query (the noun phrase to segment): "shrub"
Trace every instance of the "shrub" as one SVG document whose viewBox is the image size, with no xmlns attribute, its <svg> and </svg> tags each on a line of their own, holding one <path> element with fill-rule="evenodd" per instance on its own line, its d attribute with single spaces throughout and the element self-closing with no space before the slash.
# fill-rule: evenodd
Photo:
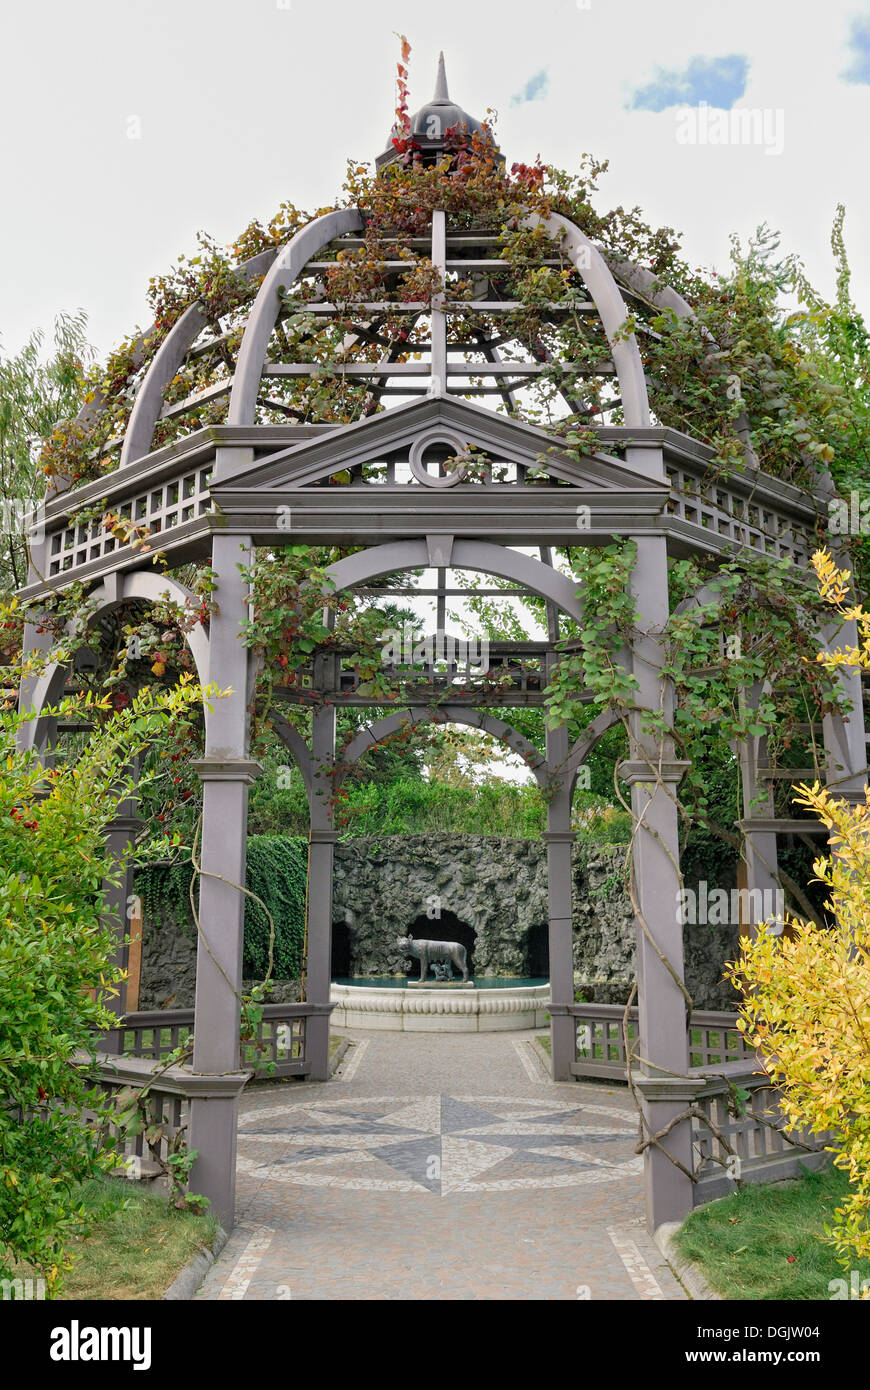
<svg viewBox="0 0 870 1390">
<path fill-rule="evenodd" d="M 104 829 L 129 789 L 122 772 L 167 721 L 203 695 L 188 684 L 170 693 L 145 692 L 123 713 L 110 718 L 93 734 L 78 760 L 47 769 L 15 745 L 22 716 L 0 713 L 0 1096 L 0 1266 L 26 1260 L 45 1279 L 48 1296 L 56 1296 L 69 1261 L 65 1248 L 83 1216 L 74 1188 L 111 1161 L 103 1149 L 99 1125 L 87 1121 L 86 1110 L 102 1111 L 101 1099 L 74 1060 L 77 1053 L 93 1054 L 96 1030 L 112 1026 L 111 1002 L 121 973 L 108 964 L 117 944 L 116 932 L 104 914 L 106 881 L 117 880 L 118 865 L 106 852 Z M 108 704 L 88 700 L 75 706 L 69 701 L 57 712 L 82 716 L 82 703 L 103 712 Z"/>
<path fill-rule="evenodd" d="M 799 787 L 796 802 L 814 811 L 831 832 L 832 856 L 817 858 L 813 869 L 826 890 L 835 921 L 829 929 L 791 919 L 791 940 L 761 929 L 728 974 L 744 997 L 740 1022 L 764 1056 L 767 1068 L 781 1089 L 783 1114 L 793 1126 L 818 1134 L 830 1133 L 835 1165 L 847 1173 L 853 1188 L 825 1231 L 844 1261 L 870 1255 L 870 834 L 870 791 L 865 791 L 865 804 L 851 805 L 817 784 Z M 832 654 L 819 653 L 819 661 L 832 671 L 844 666 L 870 670 L 870 615 L 860 607 L 846 607 L 848 572 L 836 570 L 829 556 L 821 552 L 813 557 L 821 591 L 843 619 L 856 619 L 860 630 L 859 646 Z"/>
</svg>

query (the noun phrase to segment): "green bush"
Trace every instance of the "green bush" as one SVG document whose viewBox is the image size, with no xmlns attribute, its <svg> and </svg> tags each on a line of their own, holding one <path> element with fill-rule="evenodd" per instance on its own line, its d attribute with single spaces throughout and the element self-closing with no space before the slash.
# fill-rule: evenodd
<svg viewBox="0 0 870 1390">
<path fill-rule="evenodd" d="M 104 1111 L 100 1095 L 73 1061 L 77 1053 L 93 1053 L 95 1030 L 111 1027 L 119 972 L 109 964 L 117 942 L 111 922 L 103 917 L 105 881 L 116 879 L 117 867 L 106 851 L 104 830 L 126 792 L 122 772 L 172 716 L 177 717 L 200 695 L 192 685 L 166 695 L 143 692 L 129 708 L 97 729 L 76 761 L 47 769 L 15 745 L 22 717 L 0 713 L 0 1098 L 0 1269 L 26 1262 L 45 1279 L 48 1296 L 56 1296 L 69 1263 L 67 1247 L 83 1216 L 76 1187 L 111 1161 L 103 1151 L 100 1125 L 86 1118 L 86 1110 Z M 81 706 L 67 701 L 61 712 L 81 716 Z"/>
<path fill-rule="evenodd" d="M 546 805 L 536 785 L 492 781 L 479 785 L 455 786 L 445 783 L 415 779 L 401 779 L 391 783 L 359 783 L 349 786 L 347 800 L 343 803 L 344 833 L 350 836 L 381 836 L 429 833 L 465 833 L 537 840 L 546 826 Z"/>
</svg>

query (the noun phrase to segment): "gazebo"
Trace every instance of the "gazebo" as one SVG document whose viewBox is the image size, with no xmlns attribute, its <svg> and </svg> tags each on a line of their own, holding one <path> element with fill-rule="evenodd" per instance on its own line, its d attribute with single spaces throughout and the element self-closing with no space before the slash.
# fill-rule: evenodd
<svg viewBox="0 0 870 1390">
<path fill-rule="evenodd" d="M 651 733 L 647 713 L 672 713 L 659 634 L 669 618 L 668 558 L 700 554 L 728 559 L 743 549 L 807 565 L 830 489 L 821 473 L 816 492 L 804 492 L 760 470 L 746 425 L 742 468 L 710 478 L 710 445 L 657 422 L 650 406 L 643 342 L 656 312 L 691 317 L 692 307 L 638 263 L 613 260 L 568 217 L 529 210 L 518 229 L 543 245 L 539 267 L 560 277 L 563 292 L 535 303 L 536 326 L 571 318 L 587 329 L 591 352 L 577 360 L 554 360 L 544 331 L 523 333 L 525 305 L 511 297 L 502 226 L 436 207 L 393 236 L 379 228 L 380 287 L 336 298 L 336 272 L 373 244 L 369 216 L 349 205 L 318 215 L 279 245 L 259 250 L 237 267 L 248 296 L 232 325 L 200 299 L 188 305 L 151 353 L 148 330 L 133 347 L 129 386 L 133 399 L 123 436 L 111 441 L 118 467 L 80 486 L 55 484 L 23 598 L 32 604 L 75 583 L 86 586 L 88 624 L 122 607 L 190 597 L 176 571 L 192 563 L 212 566 L 215 602 L 209 618 L 188 632 L 198 677 L 230 692 L 205 715 L 199 940 L 192 1063 L 159 1083 L 199 1155 L 192 1179 L 226 1227 L 233 1222 L 237 1101 L 249 1073 L 240 1065 L 239 1022 L 248 792 L 259 771 L 249 752 L 254 660 L 241 635 L 251 601 L 246 571 L 256 550 L 295 544 L 341 551 L 326 573 L 334 591 L 390 597 L 396 576 L 413 574 L 444 629 L 448 604 L 484 590 L 462 578 L 470 572 L 497 578 L 496 594 L 533 594 L 545 605 L 546 638 L 491 643 L 485 682 L 457 662 L 431 661 L 394 711 L 376 719 L 343 750 L 342 768 L 410 722 L 455 722 L 483 730 L 523 755 L 546 796 L 553 1080 L 605 1074 L 587 1046 L 602 1017 L 575 1000 L 572 948 L 571 805 L 577 773 L 614 718 L 600 713 L 573 743 L 562 725 L 538 748 L 493 711 L 540 704 L 564 651 L 565 622 L 583 620 L 576 582 L 558 565 L 558 550 L 630 539 L 637 547 L 630 589 L 640 618 L 638 640 L 623 657 L 637 685 L 629 756 L 619 767 L 634 815 L 633 878 L 637 910 L 637 1026 L 632 1084 L 643 1111 L 643 1155 L 649 1226 L 682 1218 L 696 1202 L 724 1191 L 727 1153 L 740 1152 L 745 1171 L 783 1172 L 801 1151 L 762 1117 L 772 1097 L 753 1055 L 738 1041 L 717 1051 L 709 1036 L 719 1023 L 686 1018 L 676 790 L 686 769 L 670 740 Z M 312 655 L 300 703 L 310 714 L 310 739 L 279 709 L 272 722 L 302 771 L 311 811 L 306 1001 L 292 1014 L 311 1080 L 328 1078 L 337 711 L 344 705 L 381 707 L 339 649 L 327 643 Z M 433 99 L 393 131 L 377 169 L 445 161 L 457 178 L 484 127 L 449 97 L 442 57 Z M 793 826 L 764 804 L 764 740 L 737 748 L 743 775 L 745 887 L 764 891 L 777 885 L 777 837 Z M 848 690 L 856 713 L 823 720 L 828 775 L 842 795 L 863 796 L 866 752 L 858 677 Z M 596 444 L 571 449 L 546 421 L 523 412 L 524 393 L 542 382 L 570 415 L 594 392 Z M 98 504 L 156 536 L 168 569 L 161 575 L 134 541 L 79 513 Z M 72 674 L 60 663 L 24 685 L 22 705 L 36 711 L 54 706 Z M 173 389 L 191 363 L 214 362 L 213 380 L 181 399 Z M 711 1076 L 711 1057 L 753 1089 L 747 1114 L 731 1107 L 732 1082 Z M 318 407 L 314 386 L 327 380 L 350 401 L 341 419 Z M 107 1042 L 105 1078 L 131 1079 L 131 1069 L 114 1037 Z M 26 726 L 32 748 L 47 751 L 59 735 L 48 716 Z M 427 297 L 402 298 L 409 268 L 423 263 L 433 289 Z M 622 1073 L 625 1035 L 606 1025 L 603 1058 Z M 306 348 L 330 324 L 338 325 L 332 363 Z M 119 854 L 133 832 L 132 807 L 111 832 Z M 31 624 L 25 649 L 50 642 Z M 98 418 L 100 400 L 85 406 L 83 424 Z"/>
</svg>

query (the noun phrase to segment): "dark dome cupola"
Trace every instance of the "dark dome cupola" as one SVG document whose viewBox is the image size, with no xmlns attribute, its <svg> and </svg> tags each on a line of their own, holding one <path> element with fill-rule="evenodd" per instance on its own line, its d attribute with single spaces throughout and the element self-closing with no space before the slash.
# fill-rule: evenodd
<svg viewBox="0 0 870 1390">
<path fill-rule="evenodd" d="M 410 116 L 408 129 L 403 131 L 397 123 L 392 128 L 389 147 L 376 159 L 376 168 L 405 159 L 409 150 L 426 164 L 435 163 L 447 149 L 455 150 L 470 142 L 473 133 L 484 129 L 483 123 L 451 99 L 448 91 L 443 51 L 439 56 L 435 90 L 432 99 Z"/>
</svg>

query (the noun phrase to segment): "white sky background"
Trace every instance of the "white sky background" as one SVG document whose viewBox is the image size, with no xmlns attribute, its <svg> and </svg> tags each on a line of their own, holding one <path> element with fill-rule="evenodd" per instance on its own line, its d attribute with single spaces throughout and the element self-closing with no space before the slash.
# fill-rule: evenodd
<svg viewBox="0 0 870 1390">
<path fill-rule="evenodd" d="M 697 265 L 724 266 L 731 230 L 745 237 L 764 219 L 782 231 L 785 249 L 800 251 L 815 282 L 828 293 L 833 285 L 828 236 L 837 201 L 845 200 L 856 299 L 870 312 L 870 181 L 867 177 L 870 124 L 870 59 L 849 45 L 852 22 L 870 23 L 868 0 L 659 0 L 466 0 L 453 24 L 449 7 L 357 0 L 44 0 L 7 7 L 0 23 L 0 138 L 4 208 L 0 229 L 0 332 L 6 352 L 16 351 L 33 327 L 48 327 L 56 310 L 85 308 L 101 354 L 147 318 L 147 280 L 192 246 L 199 227 L 228 242 L 254 215 L 266 220 L 285 197 L 308 209 L 331 203 L 341 186 L 347 156 L 368 161 L 384 148 L 392 119 L 398 30 L 409 34 L 411 109 L 431 96 L 438 48 L 445 48 L 450 94 L 481 118 L 489 105 L 499 110 L 498 136 L 509 163 L 536 157 L 571 168 L 583 150 L 612 161 L 597 206 L 639 205 L 651 221 L 684 231 L 689 258 Z M 732 54 L 747 60 L 749 80 L 736 105 L 784 112 L 783 154 L 766 155 L 763 146 L 707 147 L 677 144 L 675 110 L 629 110 L 633 93 L 655 79 L 657 69 L 684 70 L 693 59 L 722 59 Z M 130 116 L 141 121 L 141 140 L 127 138 Z M 843 80 L 856 58 L 864 81 Z M 531 81 L 536 99 L 513 101 Z"/>
</svg>

